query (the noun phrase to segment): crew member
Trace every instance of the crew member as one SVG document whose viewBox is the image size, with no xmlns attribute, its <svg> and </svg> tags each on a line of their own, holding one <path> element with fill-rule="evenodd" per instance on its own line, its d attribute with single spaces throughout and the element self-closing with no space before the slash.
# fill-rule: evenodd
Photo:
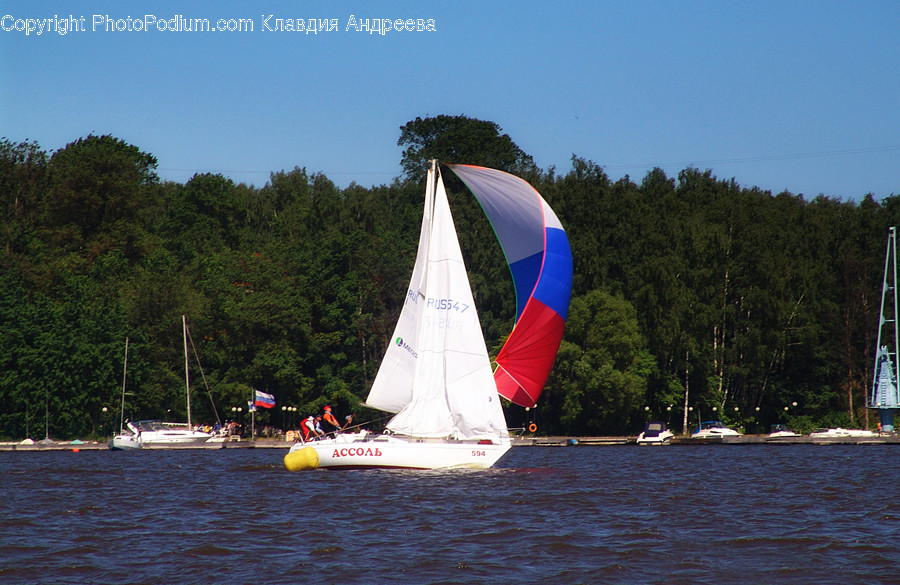
<svg viewBox="0 0 900 585">
<path fill-rule="evenodd" d="M 333 413 L 331 407 L 326 405 L 324 408 L 324 413 L 322 416 L 322 428 L 325 434 L 337 434 L 341 429 L 341 427 Z"/>
<path fill-rule="evenodd" d="M 322 434 L 321 430 L 317 427 L 316 416 L 311 415 L 304 420 L 301 429 L 304 442 L 318 439 Z"/>
</svg>

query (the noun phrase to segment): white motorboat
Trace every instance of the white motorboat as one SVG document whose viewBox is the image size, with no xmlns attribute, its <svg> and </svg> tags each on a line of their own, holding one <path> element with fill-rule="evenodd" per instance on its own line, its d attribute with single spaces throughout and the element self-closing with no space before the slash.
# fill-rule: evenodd
<svg viewBox="0 0 900 585">
<path fill-rule="evenodd" d="M 769 432 L 768 438 L 772 438 L 776 439 L 781 438 L 797 437 L 801 435 L 790 430 L 787 425 L 783 424 L 773 424 L 770 429 L 770 434 Z"/>
<path fill-rule="evenodd" d="M 847 429 L 839 427 L 834 428 L 824 429 L 819 429 L 809 434 L 809 436 L 813 438 L 845 438 L 868 437 L 878 436 L 876 432 L 868 430 L 856 429 Z"/>
<path fill-rule="evenodd" d="M 741 433 L 724 425 L 721 421 L 707 421 L 701 423 L 700 427 L 691 435 L 691 438 L 716 438 L 734 436 L 741 436 Z"/>
<path fill-rule="evenodd" d="M 359 433 L 340 434 L 325 440 L 295 444 L 283 460 L 287 470 L 366 467 L 429 469 L 444 468 L 490 468 L 512 447 L 500 399 L 501 395 L 520 405 L 533 408 L 547 380 L 561 340 L 571 292 L 572 260 L 567 237 L 558 219 L 537 191 L 522 179 L 500 171 L 464 165 L 447 165 L 471 190 L 489 219 L 509 263 L 518 294 L 515 328 L 496 357 L 497 371 L 492 369 L 438 164 L 434 160 L 428 172 L 419 248 L 400 317 L 366 401 L 366 406 L 396 414 L 387 424 L 386 434 Z"/>
<path fill-rule="evenodd" d="M 656 421 L 646 423 L 644 431 L 638 435 L 636 443 L 640 445 L 658 445 L 669 444 L 674 436 L 674 433 L 668 429 L 665 423 Z"/>
</svg>

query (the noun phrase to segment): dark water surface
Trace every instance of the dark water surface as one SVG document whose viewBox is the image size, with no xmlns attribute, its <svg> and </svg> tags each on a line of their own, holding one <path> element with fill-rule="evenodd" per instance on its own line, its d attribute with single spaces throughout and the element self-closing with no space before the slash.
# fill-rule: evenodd
<svg viewBox="0 0 900 585">
<path fill-rule="evenodd" d="M 119 452 L 0 452 L 0 583 L 107 583 L 111 584 L 228 583 L 290 584 L 445 583 L 809 584 L 900 583 L 900 452 L 896 446 L 722 446 L 513 448 L 493 470 L 452 472 L 358 471 L 285 472 L 281 461 L 286 449 Z"/>
</svg>

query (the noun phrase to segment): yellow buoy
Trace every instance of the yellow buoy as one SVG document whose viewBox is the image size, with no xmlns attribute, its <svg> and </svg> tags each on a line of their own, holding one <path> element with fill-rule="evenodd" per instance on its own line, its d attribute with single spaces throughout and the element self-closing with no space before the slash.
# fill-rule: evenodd
<svg viewBox="0 0 900 585">
<path fill-rule="evenodd" d="M 316 469 L 319 464 L 319 460 L 318 455 L 314 448 L 307 446 L 300 450 L 288 453 L 284 458 L 284 462 L 285 468 L 289 471 L 298 471 Z"/>
</svg>

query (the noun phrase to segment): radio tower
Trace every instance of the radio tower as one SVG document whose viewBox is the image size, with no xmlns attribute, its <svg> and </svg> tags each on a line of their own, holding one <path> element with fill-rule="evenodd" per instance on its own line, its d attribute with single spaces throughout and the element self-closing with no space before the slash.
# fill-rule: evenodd
<svg viewBox="0 0 900 585">
<path fill-rule="evenodd" d="M 897 280 L 896 227 L 890 227 L 889 232 L 885 260 L 880 319 L 878 332 L 874 365 L 873 387 L 867 401 L 867 408 L 879 410 L 880 420 L 880 429 L 884 432 L 893 432 L 894 428 L 893 424 L 894 416 L 900 405 L 900 389 L 898 385 L 898 363 L 897 359 L 898 341 L 898 301 L 896 293 Z"/>
</svg>

